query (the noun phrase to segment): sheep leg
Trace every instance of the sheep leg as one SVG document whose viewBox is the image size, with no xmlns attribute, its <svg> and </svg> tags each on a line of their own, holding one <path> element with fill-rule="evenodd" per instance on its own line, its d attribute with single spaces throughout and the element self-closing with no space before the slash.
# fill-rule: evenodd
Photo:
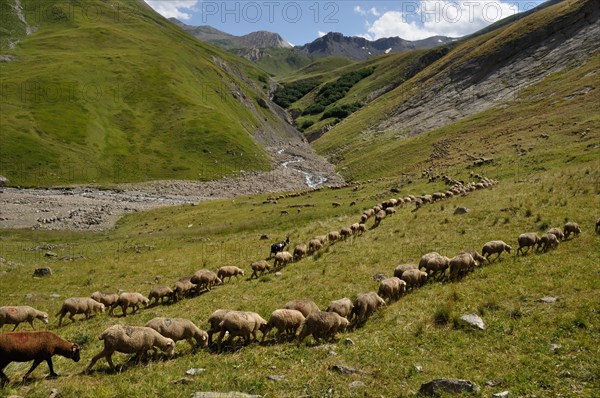
<svg viewBox="0 0 600 398">
<path fill-rule="evenodd" d="M 52 360 L 52 358 L 48 358 L 46 361 L 48 365 L 50 372 L 50 374 L 45 378 L 50 379 L 58 377 L 58 374 L 54 372 Z"/>
<path fill-rule="evenodd" d="M 3 387 L 9 383 L 9 381 L 8 377 L 4 374 L 3 369 L 10 363 L 6 360 L 2 359 L 1 361 L 0 359 L 0 387 Z"/>
<path fill-rule="evenodd" d="M 92 358 L 89 365 L 88 366 L 85 371 L 85 373 L 89 373 L 90 372 L 92 368 L 99 359 L 105 357 L 111 368 L 112 369 L 114 369 L 114 364 L 113 366 L 111 357 L 112 353 L 108 353 L 106 350 L 102 350 L 102 351 Z"/>
<path fill-rule="evenodd" d="M 74 317 L 75 313 L 70 313 L 69 318 L 73 323 L 75 322 L 75 318 Z M 86 320 L 87 318 L 87 313 L 86 315 Z"/>
<path fill-rule="evenodd" d="M 36 358 L 33 363 L 31 367 L 28 371 L 23 377 L 23 381 L 26 381 L 30 375 L 37 367 L 43 360 L 43 359 Z"/>
</svg>

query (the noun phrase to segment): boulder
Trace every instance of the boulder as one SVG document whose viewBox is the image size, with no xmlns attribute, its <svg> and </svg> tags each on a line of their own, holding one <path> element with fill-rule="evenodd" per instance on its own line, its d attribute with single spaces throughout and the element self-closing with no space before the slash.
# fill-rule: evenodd
<svg viewBox="0 0 600 398">
<path fill-rule="evenodd" d="M 472 382 L 468 380 L 458 379 L 435 379 L 421 385 L 419 392 L 421 394 L 429 396 L 438 397 L 440 392 L 454 393 L 469 392 L 474 392 L 480 390 Z"/>
<path fill-rule="evenodd" d="M 52 271 L 50 267 L 42 267 L 34 270 L 33 276 L 36 277 L 41 277 L 50 276 L 52 275 Z"/>
<path fill-rule="evenodd" d="M 474 327 L 481 330 L 485 330 L 485 326 L 483 321 L 478 315 L 474 314 L 469 314 L 461 317 L 460 320 L 463 325 L 470 326 Z"/>
<path fill-rule="evenodd" d="M 454 215 L 460 215 L 465 214 L 469 212 L 469 209 L 465 207 L 457 207 L 454 212 Z"/>
</svg>

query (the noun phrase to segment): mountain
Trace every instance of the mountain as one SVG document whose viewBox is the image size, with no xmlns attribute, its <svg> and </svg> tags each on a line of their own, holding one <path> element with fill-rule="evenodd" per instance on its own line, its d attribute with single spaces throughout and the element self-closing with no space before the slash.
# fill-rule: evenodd
<svg viewBox="0 0 600 398">
<path fill-rule="evenodd" d="M 101 0 L 89 0 L 84 9 L 68 0 L 53 2 L 52 12 L 39 14 L 32 12 L 40 3 L 34 0 L 21 0 L 22 9 L 15 7 L 13 0 L 0 0 L 5 29 L 0 30 L 3 90 L 0 137 L 1 173 L 17 185 L 51 185 L 94 181 L 100 183 L 164 179 L 211 179 L 229 175 L 237 170 L 265 170 L 270 168 L 272 160 L 262 145 L 275 141 L 297 139 L 295 131 L 272 111 L 278 107 L 268 101 L 269 77 L 253 63 L 195 39 L 159 15 L 142 1 L 119 0 L 108 3 Z M 95 9 L 95 18 L 88 18 L 84 10 Z"/>
<path fill-rule="evenodd" d="M 415 41 L 409 41 L 396 37 L 382 38 L 374 41 L 370 41 L 361 37 L 351 37 L 345 36 L 341 33 L 331 32 L 307 44 L 295 47 L 297 50 L 313 57 L 343 57 L 355 60 L 363 60 L 374 56 L 411 50 L 431 48 L 454 41 L 455 39 L 443 36 L 436 36 L 421 40 Z"/>
</svg>

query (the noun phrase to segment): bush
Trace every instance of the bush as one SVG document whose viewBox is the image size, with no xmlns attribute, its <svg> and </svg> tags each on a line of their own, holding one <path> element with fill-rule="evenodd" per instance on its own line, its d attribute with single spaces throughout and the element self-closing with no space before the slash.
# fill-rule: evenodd
<svg viewBox="0 0 600 398">
<path fill-rule="evenodd" d="M 306 120 L 300 125 L 300 129 L 303 130 L 305 130 L 311 127 L 314 123 L 314 121 L 310 120 Z"/>
<path fill-rule="evenodd" d="M 320 83 L 314 79 L 306 79 L 299 81 L 293 82 L 283 86 L 276 91 L 273 98 L 273 101 L 280 106 L 284 108 L 288 108 L 291 104 L 295 102 L 304 96 L 318 85 Z"/>
</svg>

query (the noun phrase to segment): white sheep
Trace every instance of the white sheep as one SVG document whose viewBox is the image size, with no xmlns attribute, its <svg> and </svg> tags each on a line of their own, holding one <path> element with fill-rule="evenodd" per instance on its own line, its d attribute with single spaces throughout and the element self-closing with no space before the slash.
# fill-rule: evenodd
<svg viewBox="0 0 600 398">
<path fill-rule="evenodd" d="M 208 319 L 209 327 L 207 331 L 208 337 L 208 343 L 212 345 L 212 337 L 214 333 L 220 332 L 220 324 L 224 318 L 227 313 L 231 312 L 231 310 L 219 309 L 213 312 Z"/>
<path fill-rule="evenodd" d="M 475 261 L 478 267 L 479 266 L 483 266 L 483 264 L 486 260 L 486 258 L 484 257 L 475 250 L 465 250 L 467 251 L 462 251 L 457 254 L 461 254 L 466 253 L 471 255 Z"/>
<path fill-rule="evenodd" d="M 552 249 L 555 248 L 559 245 L 559 241 L 555 234 L 550 233 L 546 233 L 539 239 L 538 244 L 537 250 L 540 251 L 541 249 L 544 253 L 545 252 L 552 248 Z"/>
<path fill-rule="evenodd" d="M 259 330 L 264 333 L 267 323 L 260 315 L 254 312 L 230 311 L 224 317 L 219 325 L 220 329 L 220 333 L 217 340 L 218 350 L 221 351 L 221 343 L 226 333 L 230 333 L 227 342 L 231 342 L 234 337 L 238 336 L 245 338 L 246 344 L 250 343 L 251 335 L 255 341 L 258 341 L 257 333 Z"/>
<path fill-rule="evenodd" d="M 353 223 L 350 227 L 351 230 L 353 234 L 356 234 L 359 230 L 360 227 L 360 223 Z"/>
<path fill-rule="evenodd" d="M 105 309 L 105 305 L 89 297 L 73 297 L 65 300 L 56 316 L 59 316 L 59 326 L 61 326 L 64 316 L 69 312 L 69 319 L 73 322 L 75 322 L 74 315 L 79 314 L 85 314 L 85 319 L 90 319 L 92 312 L 103 313 Z"/>
<path fill-rule="evenodd" d="M 146 323 L 145 327 L 149 327 L 155 330 L 165 337 L 169 338 L 176 342 L 182 340 L 186 340 L 191 345 L 192 349 L 196 348 L 194 341 L 195 339 L 197 346 L 207 347 L 208 341 L 208 333 L 200 329 L 190 320 L 181 318 L 172 318 L 156 317 Z"/>
<path fill-rule="evenodd" d="M 326 235 L 319 235 L 321 236 L 316 236 L 315 239 L 319 240 L 322 245 L 324 245 L 328 238 L 328 236 Z"/>
<path fill-rule="evenodd" d="M 385 209 L 385 213 L 390 216 L 396 214 L 396 210 L 395 207 L 389 207 Z"/>
<path fill-rule="evenodd" d="M 343 240 L 345 240 L 352 235 L 352 229 L 348 227 L 343 227 L 340 231 L 340 238 Z"/>
<path fill-rule="evenodd" d="M 236 276 L 236 280 L 239 275 L 243 276 L 245 271 L 238 267 L 229 265 L 230 266 L 223 266 L 218 269 L 217 273 L 217 277 L 224 282 L 224 278 L 228 278 L 228 283 L 231 279 L 231 277 Z"/>
<path fill-rule="evenodd" d="M 473 271 L 475 267 L 475 261 L 473 257 L 468 253 L 462 253 L 452 258 L 449 263 L 450 269 L 450 280 L 456 280 L 462 277 L 468 273 Z"/>
<path fill-rule="evenodd" d="M 170 287 L 166 286 L 154 286 L 151 290 L 148 296 L 149 301 L 155 300 L 154 305 L 158 304 L 160 298 L 161 305 L 164 301 L 165 297 L 169 301 L 173 299 L 174 291 Z"/>
<path fill-rule="evenodd" d="M 268 333 L 274 328 L 278 329 L 276 338 L 280 342 L 284 332 L 294 338 L 305 320 L 305 316 L 299 311 L 290 309 L 278 309 L 273 311 L 264 330 L 262 341 L 264 342 Z"/>
<path fill-rule="evenodd" d="M 401 278 L 406 284 L 406 289 L 408 290 L 417 287 L 421 286 L 426 283 L 428 277 L 428 273 L 421 271 L 417 269 L 411 269 L 404 271 Z"/>
<path fill-rule="evenodd" d="M 37 319 L 41 320 L 43 323 L 48 324 L 48 314 L 29 306 L 4 306 L 0 308 L 0 328 L 6 324 L 14 324 L 13 332 L 21 322 L 28 322 L 34 330 L 33 321 Z"/>
<path fill-rule="evenodd" d="M 117 304 L 121 307 L 123 314 L 122 316 L 125 317 L 127 308 L 132 307 L 132 315 L 138 311 L 141 306 L 147 307 L 149 303 L 149 299 L 139 293 L 135 292 L 124 292 L 119 295 L 119 298 Z"/>
<path fill-rule="evenodd" d="M 209 270 L 200 270 L 195 272 L 190 281 L 196 285 L 196 292 L 198 293 L 202 290 L 210 291 L 213 286 L 217 285 L 222 283 L 222 281 L 217 275 L 217 274 Z"/>
<path fill-rule="evenodd" d="M 398 300 L 406 290 L 406 282 L 405 282 L 397 277 L 392 277 L 381 280 L 378 292 L 378 294 L 382 299 L 387 300 Z"/>
<path fill-rule="evenodd" d="M 359 324 L 363 323 L 380 307 L 386 305 L 385 301 L 375 292 L 359 293 L 354 302 L 354 306 L 350 318 L 354 320 L 355 324 Z"/>
<path fill-rule="evenodd" d="M 344 331 L 349 325 L 349 320 L 334 312 L 326 312 L 318 311 L 310 314 L 306 319 L 302 327 L 302 330 L 298 339 L 298 345 L 300 345 L 307 336 L 312 335 L 315 340 L 322 339 L 327 339 L 332 340 L 337 332 Z"/>
<path fill-rule="evenodd" d="M 283 309 L 292 309 L 300 311 L 306 318 L 311 312 L 319 311 L 318 307 L 314 301 L 306 300 L 293 300 L 288 302 L 284 305 Z"/>
<path fill-rule="evenodd" d="M 483 246 L 482 250 L 482 254 L 490 263 L 490 256 L 493 254 L 497 254 L 495 259 L 499 258 L 503 251 L 505 251 L 510 254 L 512 249 L 513 248 L 501 240 L 497 240 L 488 242 Z"/>
<path fill-rule="evenodd" d="M 308 250 L 306 245 L 304 244 L 300 244 L 295 246 L 293 253 L 293 260 L 296 261 L 300 260 L 302 257 L 306 256 Z"/>
<path fill-rule="evenodd" d="M 340 239 L 340 235 L 338 231 L 330 231 L 327 236 L 329 241 L 334 242 L 338 241 Z"/>
<path fill-rule="evenodd" d="M 309 243 L 309 251 L 310 253 L 314 253 L 317 251 L 322 249 L 323 248 L 323 244 L 317 239 L 311 239 Z"/>
<path fill-rule="evenodd" d="M 520 253 L 524 255 L 528 252 L 531 247 L 535 247 L 538 243 L 540 238 L 537 234 L 533 232 L 524 233 L 519 236 L 518 239 L 519 246 L 516 252 L 516 254 Z M 524 247 L 527 249 L 523 252 Z"/>
<path fill-rule="evenodd" d="M 418 269 L 417 265 L 413 264 L 400 264 L 402 265 L 398 265 L 394 270 L 394 276 L 401 279 L 404 272 L 410 269 Z"/>
<path fill-rule="evenodd" d="M 109 293 L 97 291 L 92 293 L 90 297 L 96 301 L 101 303 L 105 305 L 105 308 L 109 309 L 108 315 L 112 316 L 113 314 L 114 308 L 116 308 L 118 304 L 119 293 Z"/>
<path fill-rule="evenodd" d="M 343 317 L 348 318 L 351 314 L 352 310 L 354 306 L 352 302 L 349 298 L 342 298 L 342 299 L 331 301 L 328 306 L 326 312 L 334 312 L 338 314 Z"/>
<path fill-rule="evenodd" d="M 559 227 L 555 227 L 550 229 L 546 232 L 549 233 L 554 234 L 557 238 L 559 240 L 564 240 L 564 235 L 560 228 Z"/>
<path fill-rule="evenodd" d="M 424 268 L 427 273 L 429 278 L 432 278 L 437 275 L 440 277 L 444 277 L 446 269 L 449 267 L 450 258 L 443 256 L 436 252 L 432 252 L 424 254 L 420 260 L 418 269 Z"/>
<path fill-rule="evenodd" d="M 275 255 L 274 266 L 274 267 L 279 269 L 283 267 L 289 263 L 293 261 L 293 255 L 286 251 L 282 251 L 284 252 L 279 252 Z"/>
<path fill-rule="evenodd" d="M 191 276 L 186 276 L 175 282 L 173 290 L 173 301 L 177 301 L 181 299 L 185 296 L 189 294 L 196 289 L 196 285 L 191 282 Z"/>
<path fill-rule="evenodd" d="M 577 223 L 573 222 L 567 222 L 564 226 L 563 228 L 564 232 L 564 240 L 568 239 L 569 235 L 572 233 L 576 236 L 580 234 L 581 233 L 581 229 Z"/>
<path fill-rule="evenodd" d="M 268 272 L 270 270 L 270 266 L 268 262 L 264 260 L 260 260 L 251 264 L 251 269 L 252 267 L 253 272 L 250 277 L 250 279 L 254 278 L 254 277 L 258 278 L 259 274 L 259 272 L 261 276 L 264 272 Z"/>
<path fill-rule="evenodd" d="M 104 348 L 100 353 L 93 357 L 85 372 L 90 372 L 95 363 L 101 358 L 106 358 L 111 369 L 115 369 L 112 360 L 112 356 L 114 352 L 129 353 L 136 353 L 138 362 L 141 358 L 146 356 L 146 352 L 151 349 L 157 354 L 157 348 L 172 356 L 175 350 L 175 342 L 171 339 L 163 336 L 155 330 L 147 327 L 131 326 L 113 325 L 100 334 L 99 339 L 104 341 Z"/>
</svg>

